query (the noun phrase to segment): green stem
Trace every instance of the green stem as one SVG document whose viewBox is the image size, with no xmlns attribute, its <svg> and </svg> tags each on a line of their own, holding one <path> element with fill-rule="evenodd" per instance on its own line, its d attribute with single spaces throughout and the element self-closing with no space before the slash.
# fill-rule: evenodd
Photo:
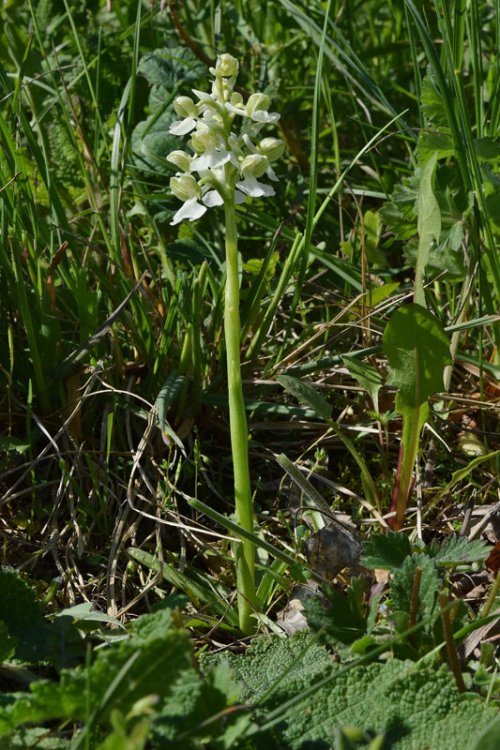
<svg viewBox="0 0 500 750">
<path fill-rule="evenodd" d="M 240 328 L 238 260 L 236 217 L 234 200 L 227 198 L 225 202 L 226 249 L 226 279 L 224 320 L 227 366 L 230 431 L 234 478 L 236 522 L 247 531 L 253 532 L 253 513 L 248 454 L 248 431 L 241 376 L 240 349 L 241 326 Z M 236 564 L 236 580 L 238 592 L 238 607 L 240 628 L 245 633 L 249 633 L 252 628 L 250 616 L 254 608 L 255 598 L 255 549 L 252 542 L 244 538 L 234 549 Z"/>
</svg>

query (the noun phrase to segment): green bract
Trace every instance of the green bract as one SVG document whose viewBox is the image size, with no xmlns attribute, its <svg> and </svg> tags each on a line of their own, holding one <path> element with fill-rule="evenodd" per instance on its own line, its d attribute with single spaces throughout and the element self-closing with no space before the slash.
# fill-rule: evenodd
<svg viewBox="0 0 500 750">
<path fill-rule="evenodd" d="M 267 95 L 260 93 L 252 94 L 245 105 L 242 95 L 233 91 L 239 68 L 238 61 L 228 53 L 219 56 L 214 68 L 209 69 L 214 78 L 210 94 L 193 89 L 197 102 L 186 96 L 177 97 L 174 103 L 174 109 L 181 119 L 172 124 L 169 133 L 180 136 L 191 135 L 188 144 L 193 154 L 189 155 L 177 149 L 166 158 L 180 170 L 170 181 L 171 191 L 184 202 L 170 224 L 174 225 L 185 219 L 195 220 L 203 215 L 208 207 L 222 205 L 227 198 L 240 204 L 249 196 L 255 198 L 274 195 L 273 187 L 258 180 L 265 175 L 273 182 L 277 179 L 271 166 L 283 153 L 284 143 L 278 138 L 259 138 L 260 131 L 267 124 L 275 124 L 279 119 L 279 114 L 268 111 L 270 100 Z M 242 118 L 238 128 L 232 129 L 237 114 Z M 193 182 L 197 182 L 198 190 L 194 189 Z"/>
</svg>

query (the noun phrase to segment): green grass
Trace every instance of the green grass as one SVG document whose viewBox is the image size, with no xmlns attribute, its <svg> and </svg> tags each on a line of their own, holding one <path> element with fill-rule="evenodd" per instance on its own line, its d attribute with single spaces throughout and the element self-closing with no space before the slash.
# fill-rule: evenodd
<svg viewBox="0 0 500 750">
<path fill-rule="evenodd" d="M 207 60 L 226 50 L 240 60 L 240 87 L 270 94 L 288 150 L 279 166 L 276 198 L 237 207 L 241 262 L 241 353 L 256 531 L 248 540 L 257 546 L 258 630 L 276 629 L 275 618 L 296 583 L 312 576 L 301 550 L 308 528 L 303 485 L 291 485 L 279 457 L 283 454 L 336 511 L 348 514 L 365 537 L 386 527 L 397 474 L 401 432 L 381 337 L 394 311 L 412 299 L 419 245 L 419 175 L 436 152 L 438 158 L 431 182 L 441 218 L 441 230 L 423 266 L 424 305 L 449 336 L 453 366 L 444 372 L 442 391 L 430 399 L 430 427 L 420 435 L 419 470 L 404 522 L 408 536 L 440 539 L 460 530 L 465 502 L 493 503 L 499 460 L 494 408 L 498 392 L 500 271 L 498 182 L 500 177 L 499 0 L 329 2 L 273 0 L 264 7 L 248 0 L 221 5 L 193 0 L 168 5 L 74 0 L 9 1 L 0 8 L 0 487 L 3 530 L 2 562 L 27 574 L 52 613 L 85 600 L 123 620 L 145 612 L 173 590 L 183 589 L 191 600 L 185 613 L 198 639 L 238 637 L 231 544 L 235 534 L 223 326 L 225 273 L 223 213 L 212 209 L 198 223 L 169 226 L 179 202 L 168 191 L 172 169 L 164 157 L 180 144 L 168 134 L 174 96 L 208 86 Z M 327 401 L 329 422 L 303 397 L 310 386 Z M 284 390 L 280 376 L 304 380 L 305 390 Z"/>
</svg>

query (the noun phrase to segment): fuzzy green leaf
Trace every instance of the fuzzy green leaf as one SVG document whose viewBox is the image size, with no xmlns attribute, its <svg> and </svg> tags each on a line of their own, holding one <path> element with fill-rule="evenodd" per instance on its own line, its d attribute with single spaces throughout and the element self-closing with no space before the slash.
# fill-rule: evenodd
<svg viewBox="0 0 500 750">
<path fill-rule="evenodd" d="M 170 610 L 164 609 L 149 615 L 140 617 L 135 621 L 130 638 L 111 647 L 97 652 L 96 660 L 88 670 L 62 670 L 59 684 L 44 679 L 31 684 L 31 693 L 16 695 L 16 700 L 0 709 L 0 736 L 8 733 L 28 722 L 41 722 L 59 719 L 84 721 L 93 715 L 92 722 L 107 721 L 113 709 L 126 715 L 135 703 L 146 695 L 155 694 L 162 698 L 167 696 L 176 680 L 183 671 L 191 668 L 192 660 L 189 633 L 175 629 L 173 625 L 173 615 Z"/>
<path fill-rule="evenodd" d="M 361 564 L 366 567 L 372 569 L 384 569 L 395 570 L 401 567 L 406 559 L 411 553 L 411 548 L 407 535 L 400 532 L 395 532 L 389 531 L 387 534 L 375 533 L 371 535 L 370 539 L 363 543 L 363 554 L 361 560 Z"/>
<path fill-rule="evenodd" d="M 428 553 L 436 563 L 441 565 L 450 566 L 485 560 L 491 552 L 491 547 L 481 540 L 476 540 L 470 541 L 466 538 L 462 537 L 450 537 L 440 544 L 434 541 L 428 546 Z"/>
<path fill-rule="evenodd" d="M 190 83 L 196 82 L 201 77 L 206 76 L 206 68 L 196 57 L 188 47 L 175 47 L 173 48 L 159 48 L 143 56 L 139 62 L 138 73 L 142 74 L 150 85 L 161 86 L 170 91 L 174 91 L 178 84 L 183 82 Z"/>
<path fill-rule="evenodd" d="M 468 745 L 467 750 L 497 750 L 500 746 L 500 715 L 496 715 L 498 716 L 492 720 L 478 736 Z"/>
<path fill-rule="evenodd" d="M 329 747 L 335 728 L 345 726 L 354 727 L 362 731 L 385 735 L 385 746 L 394 750 L 456 750 L 463 745 L 463 738 L 477 733 L 497 715 L 497 709 L 486 705 L 478 696 L 467 695 L 459 696 L 449 671 L 438 671 L 409 662 L 394 660 L 349 668 L 333 662 L 328 651 L 318 646 L 309 634 L 300 634 L 289 639 L 263 637 L 254 639 L 253 644 L 244 655 L 229 654 L 208 658 L 207 663 L 226 659 L 242 684 L 242 701 L 258 705 L 257 722 L 266 729 L 273 727 L 274 743 L 262 745 L 267 747 L 280 746 L 292 750 Z"/>
</svg>

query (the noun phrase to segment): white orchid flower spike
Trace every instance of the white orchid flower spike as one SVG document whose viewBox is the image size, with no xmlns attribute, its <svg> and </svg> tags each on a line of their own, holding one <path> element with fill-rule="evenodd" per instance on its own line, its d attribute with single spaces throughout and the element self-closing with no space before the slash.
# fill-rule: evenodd
<svg viewBox="0 0 500 750">
<path fill-rule="evenodd" d="M 171 223 L 175 225 L 186 219 L 193 221 L 199 219 L 210 207 L 219 206 L 228 201 L 241 204 L 249 195 L 252 199 L 274 195 L 273 187 L 259 180 L 265 175 L 272 181 L 277 180 L 271 165 L 283 155 L 284 144 L 279 138 L 267 137 L 260 139 L 261 128 L 279 121 L 279 114 L 268 111 L 270 104 L 269 97 L 261 93 L 252 94 L 245 105 L 241 95 L 233 90 L 237 79 L 239 63 L 228 53 L 218 56 L 215 68 L 210 68 L 210 72 L 214 77 L 210 94 L 192 89 L 197 101 L 185 96 L 176 97 L 173 106 L 180 119 L 171 125 L 169 133 L 181 137 L 190 134 L 188 144 L 192 154 L 176 149 L 166 157 L 179 170 L 170 181 L 170 187 L 175 196 L 184 202 L 182 206 L 176 213 Z M 233 131 L 233 124 L 238 116 L 238 127 Z"/>
</svg>

